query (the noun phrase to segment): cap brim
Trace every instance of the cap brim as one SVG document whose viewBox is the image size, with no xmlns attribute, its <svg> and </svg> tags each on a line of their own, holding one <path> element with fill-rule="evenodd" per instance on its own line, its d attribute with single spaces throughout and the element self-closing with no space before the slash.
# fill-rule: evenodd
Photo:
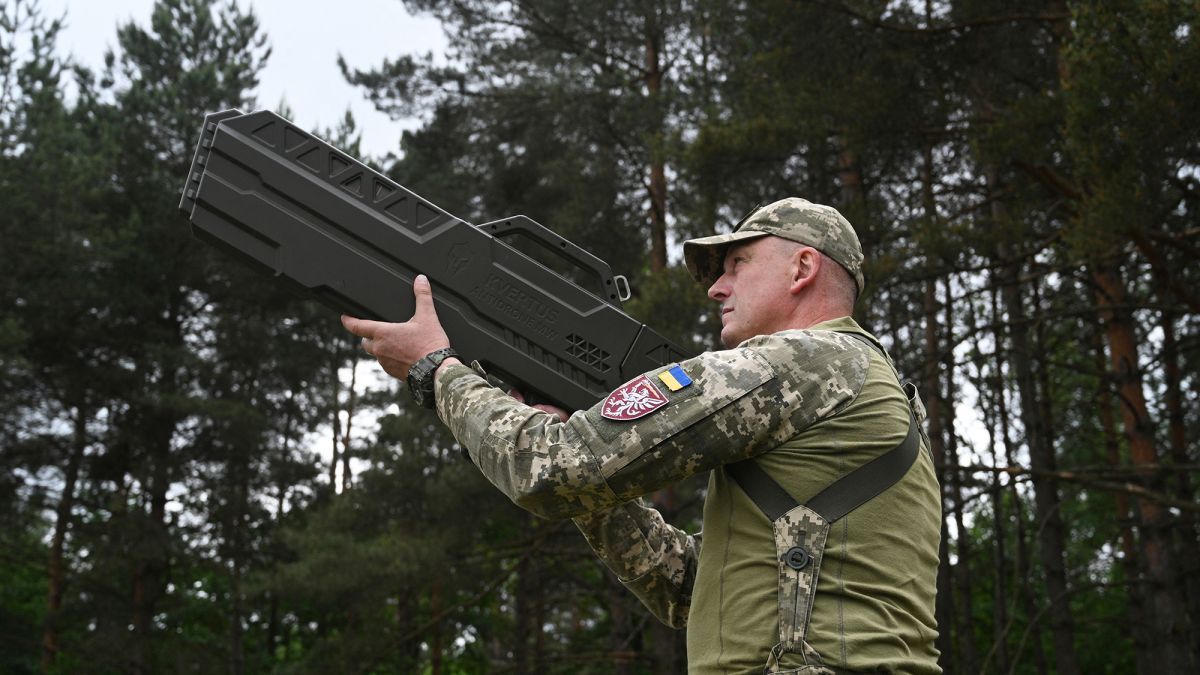
<svg viewBox="0 0 1200 675">
<path fill-rule="evenodd" d="M 684 261 L 689 273 L 696 282 L 703 284 L 712 284 L 719 276 L 723 266 L 726 249 L 733 243 L 767 236 L 771 233 L 752 230 L 744 230 L 735 232 L 699 238 L 686 241 L 683 246 Z"/>
</svg>

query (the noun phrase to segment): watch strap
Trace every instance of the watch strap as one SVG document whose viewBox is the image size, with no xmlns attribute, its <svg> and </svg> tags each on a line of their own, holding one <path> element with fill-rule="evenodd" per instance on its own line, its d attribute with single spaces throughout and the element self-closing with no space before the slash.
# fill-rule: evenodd
<svg viewBox="0 0 1200 675">
<path fill-rule="evenodd" d="M 435 403 L 434 395 L 434 376 L 439 366 L 448 358 L 460 356 L 453 348 L 448 347 L 432 351 L 421 358 L 410 368 L 407 380 L 411 394 L 415 402 L 419 405 L 426 408 L 433 408 Z"/>
</svg>

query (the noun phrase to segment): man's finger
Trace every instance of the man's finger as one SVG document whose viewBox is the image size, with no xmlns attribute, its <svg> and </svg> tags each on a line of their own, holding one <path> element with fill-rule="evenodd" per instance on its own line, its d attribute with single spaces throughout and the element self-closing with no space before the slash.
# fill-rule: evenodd
<svg viewBox="0 0 1200 675">
<path fill-rule="evenodd" d="M 365 338 L 374 338 L 377 333 L 379 328 L 384 325 L 383 322 L 354 318 L 348 315 L 342 315 L 341 320 L 342 324 L 348 331 L 357 336 Z"/>
<path fill-rule="evenodd" d="M 368 354 L 374 357 L 374 353 L 372 351 L 372 345 L 373 341 L 371 338 L 363 337 L 361 343 L 363 350 Z"/>
<path fill-rule="evenodd" d="M 423 274 L 418 274 L 414 280 L 413 288 L 415 301 L 415 305 L 414 318 L 428 316 L 436 316 L 436 311 L 433 302 L 431 285 L 427 277 Z"/>
<path fill-rule="evenodd" d="M 532 407 L 538 410 L 549 413 L 556 416 L 562 422 L 566 422 L 569 418 L 569 413 L 558 407 L 546 404 L 534 404 Z"/>
</svg>

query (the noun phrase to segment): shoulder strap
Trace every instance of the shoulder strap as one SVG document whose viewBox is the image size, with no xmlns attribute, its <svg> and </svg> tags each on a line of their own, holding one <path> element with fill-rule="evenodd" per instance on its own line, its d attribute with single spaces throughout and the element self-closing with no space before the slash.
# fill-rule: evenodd
<svg viewBox="0 0 1200 675">
<path fill-rule="evenodd" d="M 919 451 L 918 427 L 910 410 L 909 430 L 905 438 L 899 445 L 837 480 L 807 502 L 808 507 L 822 516 L 828 522 L 835 521 L 882 493 L 902 478 L 911 466 Z"/>
<path fill-rule="evenodd" d="M 773 522 L 800 504 L 788 492 L 766 473 L 755 459 L 749 458 L 737 462 L 725 465 L 725 470 L 766 516 L 769 521 Z"/>
<path fill-rule="evenodd" d="M 808 501 L 806 505 L 830 523 L 839 519 L 884 491 L 897 482 L 907 473 L 919 451 L 919 429 L 910 406 L 908 432 L 904 440 L 894 448 L 838 479 Z M 725 470 L 768 518 L 773 522 L 799 504 L 788 492 L 766 473 L 753 457 L 725 466 Z M 883 355 L 882 349 L 865 336 L 858 333 L 844 332 L 843 334 L 856 338 Z"/>
</svg>

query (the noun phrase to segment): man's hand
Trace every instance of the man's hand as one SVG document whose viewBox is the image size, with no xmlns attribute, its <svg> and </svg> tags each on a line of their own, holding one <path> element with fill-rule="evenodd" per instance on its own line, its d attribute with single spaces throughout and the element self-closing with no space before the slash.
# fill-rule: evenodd
<svg viewBox="0 0 1200 675">
<path fill-rule="evenodd" d="M 430 284 L 425 275 L 419 275 L 414 279 L 415 313 L 409 321 L 402 323 L 391 323 L 359 319 L 344 315 L 340 319 L 347 330 L 362 338 L 362 347 L 367 353 L 376 358 L 385 371 L 392 376 L 404 380 L 415 362 L 431 352 L 450 346 L 448 338 L 438 319 L 434 306 Z"/>
<path fill-rule="evenodd" d="M 533 404 L 532 407 L 541 411 L 550 413 L 558 417 L 561 422 L 566 422 L 571 414 L 563 408 L 547 404 Z M 526 400 L 524 394 L 515 388 L 508 391 L 509 396 L 521 403 L 525 404 Z"/>
</svg>

